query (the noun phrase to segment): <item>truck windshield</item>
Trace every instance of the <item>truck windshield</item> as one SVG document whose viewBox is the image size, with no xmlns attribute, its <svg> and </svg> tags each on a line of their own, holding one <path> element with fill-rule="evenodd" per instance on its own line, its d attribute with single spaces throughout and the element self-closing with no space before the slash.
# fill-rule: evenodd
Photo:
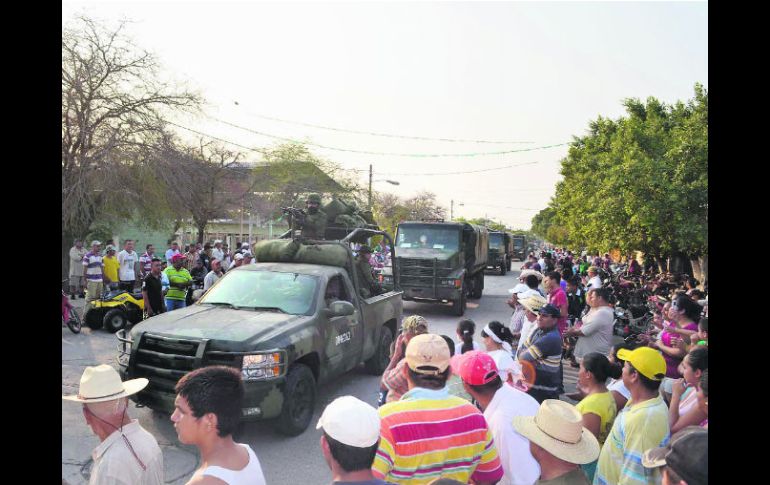
<svg viewBox="0 0 770 485">
<path fill-rule="evenodd" d="M 399 225 L 396 244 L 398 248 L 422 248 L 437 249 L 454 252 L 459 249 L 460 232 L 459 228 L 453 227 L 448 227 L 424 225 Z"/>
<path fill-rule="evenodd" d="M 503 235 L 499 233 L 489 233 L 489 248 L 504 249 Z"/>
<path fill-rule="evenodd" d="M 513 240 L 513 244 L 515 248 L 519 249 L 523 248 L 524 244 L 524 239 L 522 238 L 515 238 L 514 236 Z"/>
<path fill-rule="evenodd" d="M 288 314 L 303 315 L 309 314 L 313 311 L 318 281 L 316 277 L 302 274 L 267 271 L 230 271 L 213 287 L 206 294 L 199 302 L 202 304 L 230 306 L 239 309 L 281 311 Z"/>
</svg>

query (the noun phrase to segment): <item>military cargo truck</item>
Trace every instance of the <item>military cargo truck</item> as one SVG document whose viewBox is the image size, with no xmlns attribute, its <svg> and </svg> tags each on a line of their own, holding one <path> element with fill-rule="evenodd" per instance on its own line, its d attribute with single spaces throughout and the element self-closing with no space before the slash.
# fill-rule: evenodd
<svg viewBox="0 0 770 485">
<path fill-rule="evenodd" d="M 375 375 L 381 374 L 388 364 L 390 346 L 396 334 L 402 311 L 401 291 L 393 290 L 365 299 L 359 296 L 360 284 L 350 248 L 350 242 L 364 242 L 374 235 L 382 235 L 392 242 L 386 233 L 357 228 L 341 241 L 310 241 L 276 240 L 259 242 L 254 249 L 259 263 L 242 266 L 227 272 L 199 301 L 189 307 L 151 317 L 130 329 L 118 331 L 120 372 L 123 379 L 149 378 L 149 386 L 130 398 L 138 404 L 169 413 L 174 409 L 174 386 L 183 375 L 191 370 L 210 365 L 227 365 L 241 370 L 246 390 L 242 413 L 244 420 L 276 418 L 278 430 L 288 435 L 299 435 L 309 425 L 316 403 L 316 387 L 341 375 L 363 362 L 367 371 Z"/>
<path fill-rule="evenodd" d="M 452 302 L 454 315 L 462 316 L 465 311 L 467 298 L 481 298 L 484 286 L 484 270 L 487 266 L 488 250 L 488 232 L 486 228 L 465 223 L 451 222 L 405 222 L 398 224 L 394 252 L 394 265 L 392 278 L 395 278 L 403 292 L 403 299 L 428 302 Z"/>
<path fill-rule="evenodd" d="M 500 275 L 505 275 L 511 268 L 511 263 L 513 256 L 513 245 L 510 233 L 499 231 L 489 231 L 488 253 L 487 268 L 499 268 Z"/>
<path fill-rule="evenodd" d="M 513 251 L 514 257 L 523 262 L 527 255 L 527 245 L 526 236 L 522 235 L 512 235 Z"/>
</svg>

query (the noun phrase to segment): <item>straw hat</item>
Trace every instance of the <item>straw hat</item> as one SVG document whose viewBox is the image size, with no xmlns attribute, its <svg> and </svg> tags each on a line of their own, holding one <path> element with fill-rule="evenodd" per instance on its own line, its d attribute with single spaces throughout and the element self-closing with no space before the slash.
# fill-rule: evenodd
<svg viewBox="0 0 770 485">
<path fill-rule="evenodd" d="M 72 401 L 83 403 L 95 403 L 120 399 L 137 393 L 146 387 L 149 382 L 147 378 L 138 378 L 123 382 L 115 369 L 108 365 L 104 364 L 94 367 L 87 367 L 84 372 L 80 380 L 79 391 L 77 395 L 62 396 L 62 399 Z"/>
<path fill-rule="evenodd" d="M 600 446 L 595 436 L 586 428 L 582 426 L 582 415 L 574 406 L 560 400 L 546 399 L 541 405 L 536 416 L 518 416 L 513 419 L 513 427 L 520 434 L 556 457 L 567 462 L 577 464 L 587 464 L 597 459 L 600 452 Z"/>
<path fill-rule="evenodd" d="M 538 294 L 534 294 L 526 298 L 520 298 L 518 302 L 525 308 L 531 312 L 536 313 L 545 305 L 547 304 L 547 300 L 543 297 Z"/>
</svg>

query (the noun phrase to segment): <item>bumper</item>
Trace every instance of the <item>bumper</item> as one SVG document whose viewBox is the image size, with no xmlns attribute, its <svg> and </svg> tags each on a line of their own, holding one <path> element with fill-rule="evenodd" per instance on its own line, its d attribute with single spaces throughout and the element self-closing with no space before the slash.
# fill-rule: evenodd
<svg viewBox="0 0 770 485">
<path fill-rule="evenodd" d="M 243 419 L 248 421 L 274 418 L 280 415 L 283 404 L 283 389 L 285 378 L 281 377 L 270 381 L 244 382 L 245 391 L 243 405 Z M 139 405 L 148 407 L 154 410 L 170 414 L 174 412 L 174 402 L 176 395 L 167 385 L 159 385 L 151 380 L 149 385 L 142 391 L 129 398 Z M 120 368 L 120 374 L 123 381 L 132 377 L 126 375 L 125 368 Z"/>
<path fill-rule="evenodd" d="M 439 301 L 443 300 L 452 301 L 460 298 L 460 289 L 452 287 L 437 287 L 434 292 L 434 288 L 420 288 L 402 287 L 403 293 L 402 298 L 405 300 L 410 300 L 419 299 L 433 301 Z"/>
</svg>

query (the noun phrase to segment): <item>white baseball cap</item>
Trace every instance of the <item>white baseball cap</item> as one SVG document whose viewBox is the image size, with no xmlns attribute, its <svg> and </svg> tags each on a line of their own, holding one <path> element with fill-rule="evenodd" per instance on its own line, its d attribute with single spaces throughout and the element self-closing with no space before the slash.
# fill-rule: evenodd
<svg viewBox="0 0 770 485">
<path fill-rule="evenodd" d="M 244 256 L 240 253 L 236 253 L 233 259 L 236 260 L 242 260 Z"/>
<path fill-rule="evenodd" d="M 377 410 L 370 405 L 353 396 L 348 395 L 340 397 L 331 402 L 324 410 L 317 424 L 316 429 L 323 429 L 327 435 L 343 444 L 359 448 L 367 448 L 376 444 L 380 437 L 380 420 Z"/>
</svg>

